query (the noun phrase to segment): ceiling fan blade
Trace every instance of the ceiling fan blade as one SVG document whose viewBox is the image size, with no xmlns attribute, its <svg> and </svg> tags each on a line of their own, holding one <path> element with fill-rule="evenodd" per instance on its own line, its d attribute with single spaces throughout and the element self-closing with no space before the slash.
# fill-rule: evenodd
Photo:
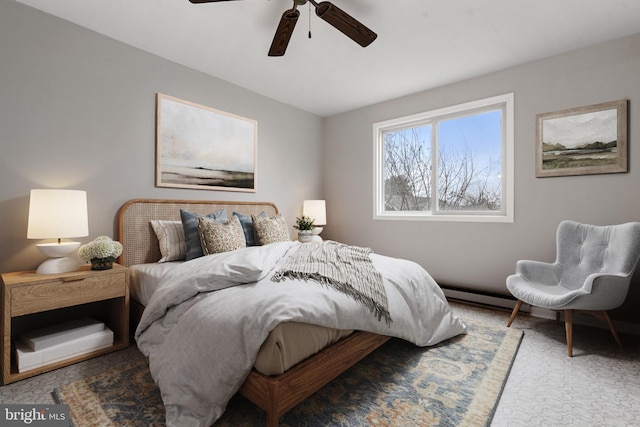
<svg viewBox="0 0 640 427">
<path fill-rule="evenodd" d="M 284 12 L 282 16 L 273 39 L 268 55 L 269 56 L 283 56 L 286 50 L 294 29 L 300 14 L 299 10 L 291 9 Z"/>
<path fill-rule="evenodd" d="M 363 47 L 369 46 L 377 37 L 377 34 L 338 7 L 327 1 L 323 1 L 316 5 L 316 15 L 324 20 Z"/>
</svg>

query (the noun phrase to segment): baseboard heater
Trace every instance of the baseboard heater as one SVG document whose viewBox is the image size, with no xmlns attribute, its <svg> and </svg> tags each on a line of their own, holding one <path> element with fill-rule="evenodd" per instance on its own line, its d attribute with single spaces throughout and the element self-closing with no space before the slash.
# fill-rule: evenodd
<svg viewBox="0 0 640 427">
<path fill-rule="evenodd" d="M 455 287 L 444 285 L 440 285 L 446 297 L 451 300 L 458 300 L 464 302 L 471 303 L 486 307 L 506 309 L 512 311 L 515 305 L 516 300 L 513 296 Z M 549 319 L 562 320 L 561 315 L 557 311 L 540 308 L 523 303 L 519 312 L 528 313 L 532 316 L 536 317 Z M 612 320 L 612 321 L 617 332 L 640 335 L 640 324 Z M 606 329 L 607 325 L 595 319 L 590 315 L 579 314 L 574 317 L 574 323 Z"/>
<path fill-rule="evenodd" d="M 459 288 L 445 285 L 440 285 L 446 297 L 452 299 L 475 303 L 482 305 L 509 309 L 513 309 L 516 301 L 514 297 L 499 294 L 476 290 Z"/>
</svg>

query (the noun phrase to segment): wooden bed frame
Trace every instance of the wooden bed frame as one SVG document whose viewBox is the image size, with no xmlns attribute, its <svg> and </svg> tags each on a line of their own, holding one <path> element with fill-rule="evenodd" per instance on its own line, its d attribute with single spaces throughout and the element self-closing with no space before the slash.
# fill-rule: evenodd
<svg viewBox="0 0 640 427">
<path fill-rule="evenodd" d="M 278 425 L 279 417 L 291 409 L 386 342 L 390 337 L 360 331 L 356 331 L 347 337 L 324 349 L 280 375 L 274 376 L 266 376 L 253 369 L 238 392 L 266 412 L 267 426 L 274 427 Z M 127 267 L 136 264 L 156 262 L 161 257 L 157 238 L 150 224 L 150 220 L 180 220 L 180 208 L 194 213 L 207 214 L 218 209 L 226 209 L 229 216 L 233 211 L 249 214 L 258 214 L 263 211 L 272 216 L 279 213 L 277 205 L 267 202 L 240 202 L 145 199 L 134 199 L 125 203 L 119 210 L 117 219 L 118 231 L 118 240 L 123 244 L 123 252 L 118 262 Z M 144 307 L 132 298 L 131 303 L 131 323 L 137 325 Z"/>
</svg>

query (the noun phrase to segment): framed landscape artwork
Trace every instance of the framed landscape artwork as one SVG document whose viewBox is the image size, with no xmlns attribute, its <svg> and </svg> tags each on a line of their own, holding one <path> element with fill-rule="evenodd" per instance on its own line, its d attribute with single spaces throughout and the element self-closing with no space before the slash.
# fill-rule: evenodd
<svg viewBox="0 0 640 427">
<path fill-rule="evenodd" d="M 627 172 L 627 99 L 555 112 L 536 115 L 536 177 L 542 177 L 614 173 Z"/>
<path fill-rule="evenodd" d="M 256 192 L 257 122 L 246 118 L 158 93 L 157 98 L 156 169 L 156 185 L 160 187 L 169 187 L 248 192 Z"/>
</svg>

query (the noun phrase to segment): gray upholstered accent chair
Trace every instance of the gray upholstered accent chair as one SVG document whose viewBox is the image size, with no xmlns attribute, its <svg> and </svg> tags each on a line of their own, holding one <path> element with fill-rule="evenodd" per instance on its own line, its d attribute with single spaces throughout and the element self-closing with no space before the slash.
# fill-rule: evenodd
<svg viewBox="0 0 640 427">
<path fill-rule="evenodd" d="M 568 356 L 572 357 L 572 324 L 574 310 L 586 312 L 600 318 L 606 322 L 617 343 L 622 345 L 606 311 L 621 306 L 627 295 L 631 279 L 640 257 L 640 223 L 636 222 L 607 226 L 598 226 L 583 224 L 572 221 L 563 221 L 558 226 L 556 240 L 556 259 L 554 263 L 523 260 L 517 262 L 516 274 L 509 276 L 506 281 L 507 289 L 518 299 L 506 326 L 511 325 L 523 302 L 535 306 L 564 312 Z"/>
</svg>

